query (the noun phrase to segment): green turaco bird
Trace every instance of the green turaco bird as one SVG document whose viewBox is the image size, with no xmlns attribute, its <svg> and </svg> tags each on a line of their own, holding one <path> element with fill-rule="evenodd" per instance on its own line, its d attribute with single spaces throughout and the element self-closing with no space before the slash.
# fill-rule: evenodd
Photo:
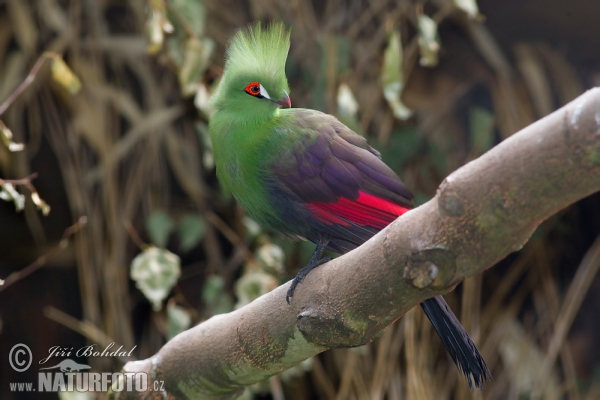
<svg viewBox="0 0 600 400">
<path fill-rule="evenodd" d="M 365 140 L 332 116 L 314 110 L 291 108 L 285 65 L 290 43 L 290 33 L 280 23 L 264 28 L 258 24 L 236 34 L 229 45 L 223 77 L 211 102 L 216 111 L 210 121 L 210 131 L 218 177 L 224 189 L 230 191 L 251 217 L 263 226 L 288 236 L 306 239 L 316 243 L 316 249 L 308 265 L 301 270 L 293 281 L 286 298 L 288 302 L 296 287 L 310 270 L 328 260 L 320 257 L 325 249 L 344 254 L 359 246 L 412 207 L 412 194 L 396 174 L 380 158 L 380 154 L 367 144 Z M 480 387 L 491 377 L 486 364 L 466 332 L 441 295 L 424 301 L 421 305 L 457 366 L 467 377 L 470 385 Z"/>
</svg>

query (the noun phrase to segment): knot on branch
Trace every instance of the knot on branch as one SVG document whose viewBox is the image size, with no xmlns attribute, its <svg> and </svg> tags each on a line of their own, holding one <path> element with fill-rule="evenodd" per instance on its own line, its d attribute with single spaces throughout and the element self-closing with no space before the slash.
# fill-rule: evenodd
<svg viewBox="0 0 600 400">
<path fill-rule="evenodd" d="M 455 282 L 456 264 L 456 258 L 455 254 L 447 249 L 446 248 L 433 248 L 421 250 L 411 255 L 404 270 L 404 279 L 412 285 L 420 289 L 431 286 L 432 288 L 441 289 L 449 288 L 453 286 Z"/>
<path fill-rule="evenodd" d="M 465 207 L 460 196 L 454 188 L 452 175 L 450 175 L 441 183 L 438 189 L 437 194 L 439 210 L 442 215 L 453 217 L 461 217 L 465 212 Z"/>
<path fill-rule="evenodd" d="M 404 272 L 404 278 L 408 281 L 414 286 L 421 289 L 426 287 L 430 285 L 438 275 L 439 270 L 433 262 L 427 260 L 425 261 L 419 261 L 411 263 L 410 267 L 407 267 Z"/>
<path fill-rule="evenodd" d="M 298 315 L 298 328 L 301 332 L 306 340 L 311 343 L 332 348 L 354 347 L 366 344 L 372 340 L 366 336 L 367 327 L 371 324 L 367 321 L 361 321 L 360 317 L 354 318 L 349 315 L 342 316 L 342 315 L 329 309 L 322 307 L 317 307 L 304 310 Z"/>
</svg>

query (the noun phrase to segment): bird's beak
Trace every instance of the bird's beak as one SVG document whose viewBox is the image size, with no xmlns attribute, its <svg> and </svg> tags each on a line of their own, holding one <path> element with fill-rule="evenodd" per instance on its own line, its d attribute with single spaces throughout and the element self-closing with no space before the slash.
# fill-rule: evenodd
<svg viewBox="0 0 600 400">
<path fill-rule="evenodd" d="M 291 108 L 291 100 L 288 94 L 284 90 L 285 95 L 286 96 L 281 99 L 273 101 L 275 103 L 285 108 Z"/>
</svg>

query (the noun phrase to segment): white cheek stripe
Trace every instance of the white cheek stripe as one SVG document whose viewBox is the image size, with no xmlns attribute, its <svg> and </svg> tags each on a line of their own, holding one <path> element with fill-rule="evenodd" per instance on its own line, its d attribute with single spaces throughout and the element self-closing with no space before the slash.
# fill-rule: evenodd
<svg viewBox="0 0 600 400">
<path fill-rule="evenodd" d="M 270 99 L 270 97 L 268 93 L 265 88 L 261 85 L 259 85 L 260 87 L 260 95 L 261 95 L 265 98 Z"/>
</svg>

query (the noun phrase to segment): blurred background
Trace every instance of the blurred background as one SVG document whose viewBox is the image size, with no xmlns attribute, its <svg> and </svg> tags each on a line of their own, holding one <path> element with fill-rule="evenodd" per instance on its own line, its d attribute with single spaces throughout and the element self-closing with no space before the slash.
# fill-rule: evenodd
<svg viewBox="0 0 600 400">
<path fill-rule="evenodd" d="M 131 357 L 69 357 L 99 372 L 118 371 L 127 360 L 151 357 L 171 336 L 214 315 L 239 307 L 293 277 L 314 249 L 310 243 L 292 243 L 259 228 L 217 184 L 207 132 L 208 100 L 222 72 L 225 45 L 234 32 L 254 21 L 282 21 L 293 30 L 287 72 L 294 107 L 315 108 L 335 115 L 374 145 L 416 195 L 417 205 L 431 198 L 444 177 L 514 133 L 600 83 L 600 1 L 510 0 L 331 0 L 327 1 L 139 0 L 0 0 L 0 105 L 0 111 L 0 278 L 6 281 L 0 288 L 0 399 L 33 398 L 32 394 L 10 393 L 8 382 L 37 382 L 38 364 L 53 346 L 77 349 L 94 343 L 100 351 L 111 343 L 132 351 Z M 446 298 L 483 353 L 495 379 L 482 391 L 470 392 L 420 308 L 409 312 L 369 345 L 354 349 L 330 350 L 246 391 L 245 399 L 528 399 L 537 385 L 541 399 L 600 399 L 600 279 L 595 275 L 600 263 L 600 198 L 598 194 L 574 204 L 542 224 L 525 247 L 482 275 L 467 280 Z M 8 363 L 9 350 L 19 342 L 30 346 L 35 364 L 26 372 L 16 373 Z M 35 79 L 27 88 L 17 89 L 35 65 Z M 98 393 L 78 398 L 104 398 Z M 58 398 L 49 393 L 34 398 Z"/>
</svg>

